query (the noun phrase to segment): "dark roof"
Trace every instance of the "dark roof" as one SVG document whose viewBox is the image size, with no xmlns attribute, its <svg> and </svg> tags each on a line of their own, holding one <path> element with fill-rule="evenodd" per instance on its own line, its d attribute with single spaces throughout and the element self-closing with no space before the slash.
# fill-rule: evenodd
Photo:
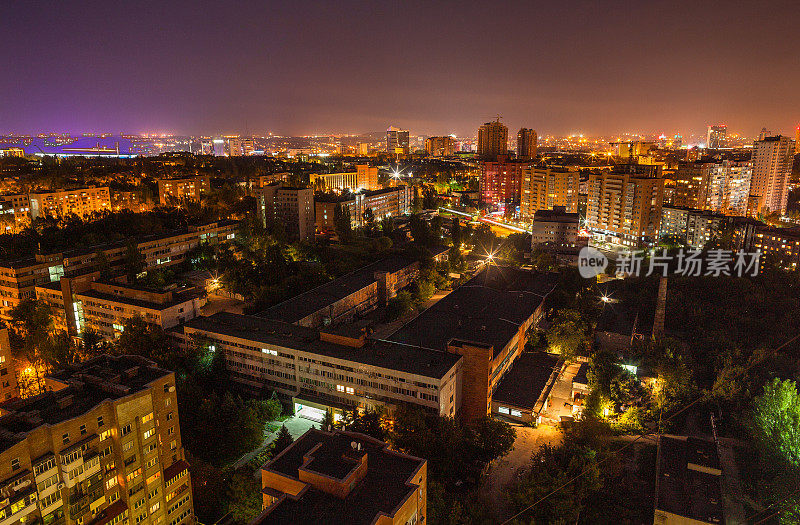
<svg viewBox="0 0 800 525">
<path fill-rule="evenodd" d="M 524 352 L 515 360 L 498 385 L 492 397 L 494 401 L 525 409 L 534 409 L 537 402 L 545 390 L 557 364 L 560 359 L 558 355 L 541 352 Z"/>
<path fill-rule="evenodd" d="M 394 273 L 415 263 L 414 259 L 402 257 L 391 257 L 368 265 L 320 286 L 305 292 L 256 314 L 259 317 L 279 320 L 290 323 L 295 323 L 377 282 L 375 278 L 375 272 L 383 271 Z"/>
<path fill-rule="evenodd" d="M 321 340 L 318 330 L 269 319 L 223 312 L 219 312 L 209 317 L 198 317 L 187 322 L 186 327 L 307 352 L 373 366 L 439 379 L 443 377 L 460 359 L 459 355 L 391 342 L 367 340 L 365 346 L 358 348 L 340 345 Z"/>
<path fill-rule="evenodd" d="M 202 295 L 202 291 L 198 289 L 192 289 L 181 291 L 174 291 L 172 295 L 172 300 L 161 303 L 157 302 L 123 296 L 124 295 L 110 294 L 91 289 L 81 292 L 76 292 L 75 295 L 115 302 L 148 309 L 161 311 L 177 305 L 197 298 Z"/>
<path fill-rule="evenodd" d="M 576 384 L 588 385 L 588 378 L 587 376 L 589 368 L 589 363 L 581 363 L 580 367 L 579 367 L 578 371 L 572 380 L 573 384 L 578 383 Z"/>
<path fill-rule="evenodd" d="M 362 434 L 340 432 L 328 433 L 313 428 L 302 436 L 270 463 L 266 464 L 262 469 L 298 479 L 298 470 L 301 466 L 305 469 L 341 480 L 355 467 L 357 458 L 367 454 L 367 473 L 344 498 L 339 498 L 312 487 L 301 493 L 298 498 L 286 497 L 270 511 L 255 519 L 254 524 L 295 524 L 326 523 L 371 524 L 382 514 L 393 515 L 398 507 L 409 498 L 413 496 L 417 486 L 411 483 L 413 477 L 423 465 L 425 460 L 388 450 L 386 444 Z M 352 441 L 361 444 L 361 451 L 354 451 L 351 446 Z M 311 461 L 303 466 L 305 455 L 311 456 Z"/>
<path fill-rule="evenodd" d="M 489 265 L 474 277 L 423 312 L 389 337 L 390 341 L 445 351 L 449 342 L 453 339 L 492 345 L 496 356 L 506 346 L 526 320 L 531 317 L 546 295 L 555 287 L 557 275 Z"/>
<path fill-rule="evenodd" d="M 142 390 L 151 382 L 172 372 L 155 367 L 153 362 L 138 356 L 121 356 L 117 357 L 102 355 L 75 365 L 67 369 L 53 373 L 49 376 L 70 386 L 57 391 L 49 391 L 34 397 L 8 402 L 3 408 L 11 413 L 0 418 L 0 451 L 24 439 L 28 433 L 44 424 L 54 424 L 71 419 L 87 412 L 105 400 L 118 399 Z"/>
<path fill-rule="evenodd" d="M 659 440 L 656 505 L 656 510 L 660 510 L 706 523 L 723 523 L 724 519 L 721 485 L 721 476 L 709 473 L 708 469 L 719 471 L 719 460 L 715 444 L 711 441 L 690 437 L 685 439 L 661 436 Z M 704 467 L 705 472 L 689 466 L 690 464 Z"/>
</svg>

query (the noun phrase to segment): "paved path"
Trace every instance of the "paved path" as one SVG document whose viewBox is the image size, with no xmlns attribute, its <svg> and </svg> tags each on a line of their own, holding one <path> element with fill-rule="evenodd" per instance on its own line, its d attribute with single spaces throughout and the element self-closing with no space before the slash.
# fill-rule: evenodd
<svg viewBox="0 0 800 525">
<path fill-rule="evenodd" d="M 531 457 L 539 448 L 543 444 L 558 444 L 562 438 L 561 432 L 555 427 L 548 425 L 541 425 L 537 428 L 522 426 L 516 426 L 517 436 L 512 450 L 507 456 L 498 459 L 491 463 L 481 485 L 481 490 L 492 506 L 494 516 L 499 522 L 511 516 L 511 507 L 506 499 L 505 490 L 510 482 L 525 471 L 530 463 Z"/>
</svg>

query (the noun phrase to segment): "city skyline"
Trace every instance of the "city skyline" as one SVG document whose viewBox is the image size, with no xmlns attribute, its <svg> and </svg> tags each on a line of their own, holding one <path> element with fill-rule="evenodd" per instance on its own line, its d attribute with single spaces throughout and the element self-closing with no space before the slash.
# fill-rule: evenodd
<svg viewBox="0 0 800 525">
<path fill-rule="evenodd" d="M 119 130 L 132 133 L 223 134 L 227 133 L 298 135 L 370 132 L 394 125 L 421 135 L 474 135 L 479 125 L 500 115 L 510 130 L 528 127 L 552 134 L 616 134 L 624 132 L 703 134 L 707 124 L 724 122 L 743 135 L 754 136 L 764 126 L 776 133 L 791 134 L 799 118 L 786 109 L 798 77 L 791 52 L 798 44 L 791 17 L 772 14 L 791 11 L 774 4 L 774 12 L 755 5 L 692 4 L 689 18 L 686 4 L 640 4 L 584 2 L 571 6 L 541 4 L 488 11 L 483 4 L 464 2 L 457 8 L 406 4 L 365 11 L 359 4 L 258 6 L 176 2 L 155 8 L 65 2 L 56 7 L 30 2 L 10 4 L 2 21 L 7 74 L 0 81 L 0 133 L 29 133 L 45 130 Z M 474 34 L 490 32 L 503 38 L 475 39 Z M 151 21 L 169 20 L 168 29 Z M 714 35 L 737 34 L 735 41 Z"/>
</svg>

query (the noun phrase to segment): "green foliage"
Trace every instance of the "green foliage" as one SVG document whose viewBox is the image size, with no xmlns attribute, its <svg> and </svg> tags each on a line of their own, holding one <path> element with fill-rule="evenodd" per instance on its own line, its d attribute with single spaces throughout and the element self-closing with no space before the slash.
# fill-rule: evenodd
<svg viewBox="0 0 800 525">
<path fill-rule="evenodd" d="M 258 516 L 262 509 L 263 498 L 261 491 L 261 477 L 256 478 L 246 469 L 232 474 L 227 491 L 228 506 L 228 510 L 231 514 L 233 519 L 238 523 L 245 524 L 250 523 L 254 518 Z"/>
<path fill-rule="evenodd" d="M 362 433 L 373 437 L 384 442 L 388 435 L 388 430 L 389 423 L 383 410 L 373 410 L 369 409 L 361 413 L 354 410 L 345 412 L 342 425 L 345 429 L 349 431 Z"/>
<path fill-rule="evenodd" d="M 410 293 L 402 289 L 396 296 L 389 299 L 387 305 L 385 313 L 386 317 L 386 321 L 394 321 L 410 313 L 413 309 L 413 299 Z"/>
<path fill-rule="evenodd" d="M 559 312 L 552 325 L 547 332 L 547 339 L 550 345 L 551 350 L 557 353 L 561 354 L 562 358 L 568 361 L 574 360 L 575 357 L 584 353 L 590 341 L 589 334 L 589 327 L 582 317 L 579 312 L 569 309 L 564 309 Z"/>
<path fill-rule="evenodd" d="M 417 305 L 421 305 L 428 301 L 434 294 L 436 290 L 436 286 L 432 281 L 418 278 L 411 286 L 413 300 Z"/>
<path fill-rule="evenodd" d="M 333 217 L 335 231 L 341 242 L 345 243 L 350 241 L 352 238 L 352 219 L 350 215 L 349 207 L 348 207 L 338 203 L 334 209 L 334 219 Z"/>
<path fill-rule="evenodd" d="M 800 467 L 800 399 L 795 381 L 774 379 L 764 386 L 763 392 L 753 400 L 750 428 L 755 442 L 762 455 L 768 460 L 774 461 L 796 469 Z"/>
<path fill-rule="evenodd" d="M 294 442 L 294 439 L 289 432 L 286 426 L 282 425 L 275 439 L 272 444 L 273 448 L 273 457 L 277 456 L 281 452 Z"/>
</svg>

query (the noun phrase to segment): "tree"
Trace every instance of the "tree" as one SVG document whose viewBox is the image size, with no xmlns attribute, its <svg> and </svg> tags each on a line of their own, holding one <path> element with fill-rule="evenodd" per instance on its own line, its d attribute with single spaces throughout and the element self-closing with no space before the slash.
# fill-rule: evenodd
<svg viewBox="0 0 800 525">
<path fill-rule="evenodd" d="M 334 209 L 334 228 L 341 242 L 349 242 L 352 237 L 352 226 L 350 212 L 348 207 L 338 203 Z"/>
<path fill-rule="evenodd" d="M 413 308 L 413 300 L 411 294 L 403 289 L 395 297 L 389 298 L 385 313 L 387 321 L 393 321 L 407 315 Z"/>
<path fill-rule="evenodd" d="M 333 411 L 330 408 L 326 409 L 324 418 L 321 424 L 321 429 L 325 431 L 329 431 L 335 429 L 336 424 Z"/>
<path fill-rule="evenodd" d="M 383 411 L 373 410 L 369 409 L 360 414 L 356 413 L 351 422 L 348 423 L 347 430 L 362 433 L 373 437 L 384 442 L 388 434 L 388 430 L 389 423 Z"/>
<path fill-rule="evenodd" d="M 294 439 L 289 432 L 286 426 L 282 425 L 273 443 L 273 457 L 277 456 L 281 452 L 293 443 Z"/>
<path fill-rule="evenodd" d="M 563 359 L 571 361 L 585 349 L 589 342 L 588 331 L 588 327 L 581 317 L 580 313 L 571 309 L 564 309 L 559 312 L 553 324 L 547 331 L 547 339 L 552 350 L 562 355 Z"/>
<path fill-rule="evenodd" d="M 145 260 L 144 256 L 138 248 L 138 246 L 134 241 L 130 241 L 126 244 L 126 248 L 123 262 L 123 266 L 129 282 L 134 282 L 137 275 L 143 271 L 145 267 Z"/>
<path fill-rule="evenodd" d="M 795 468 L 800 467 L 800 399 L 795 381 L 775 379 L 764 386 L 763 392 L 753 400 L 750 422 L 750 427 L 756 444 L 765 458 Z"/>
<path fill-rule="evenodd" d="M 462 240 L 462 235 L 460 219 L 456 217 L 452 218 L 451 231 L 451 238 L 452 242 L 455 247 L 460 247 Z"/>
<path fill-rule="evenodd" d="M 263 499 L 262 498 L 260 478 L 256 479 L 246 470 L 234 473 L 229 482 L 229 487 L 227 492 L 228 500 L 228 510 L 231 514 L 234 520 L 239 523 L 250 523 L 261 512 Z"/>
</svg>

